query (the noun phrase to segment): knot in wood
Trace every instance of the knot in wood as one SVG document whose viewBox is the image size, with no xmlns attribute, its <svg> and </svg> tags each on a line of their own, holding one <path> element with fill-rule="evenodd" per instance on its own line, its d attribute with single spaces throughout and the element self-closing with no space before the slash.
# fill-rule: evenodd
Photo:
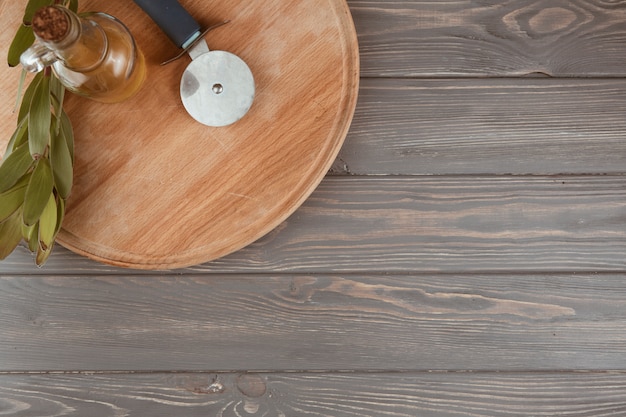
<svg viewBox="0 0 626 417">
<path fill-rule="evenodd" d="M 35 34 L 42 40 L 56 42 L 60 41 L 65 37 L 69 30 L 69 19 L 66 13 L 61 8 L 53 6 L 47 6 L 37 10 L 33 16 L 32 27 Z"/>
<path fill-rule="evenodd" d="M 253 398 L 257 398 L 261 397 L 265 394 L 266 390 L 266 384 L 264 380 L 261 376 L 254 374 L 243 374 L 238 377 L 237 382 L 237 387 L 242 394 L 248 397 Z"/>
</svg>

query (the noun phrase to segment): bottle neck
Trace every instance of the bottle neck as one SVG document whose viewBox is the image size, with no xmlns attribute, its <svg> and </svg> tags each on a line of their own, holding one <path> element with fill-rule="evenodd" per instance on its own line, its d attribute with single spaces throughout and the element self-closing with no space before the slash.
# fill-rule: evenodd
<svg viewBox="0 0 626 417">
<path fill-rule="evenodd" d="M 44 67 L 59 61 L 67 68 L 77 72 L 87 72 L 97 67 L 105 59 L 108 49 L 108 42 L 104 30 L 94 21 L 80 17 L 65 7 L 59 6 L 49 6 L 36 13 L 33 19 L 33 28 L 36 39 L 35 44 L 21 56 L 22 63 L 27 70 L 39 71 Z"/>
</svg>

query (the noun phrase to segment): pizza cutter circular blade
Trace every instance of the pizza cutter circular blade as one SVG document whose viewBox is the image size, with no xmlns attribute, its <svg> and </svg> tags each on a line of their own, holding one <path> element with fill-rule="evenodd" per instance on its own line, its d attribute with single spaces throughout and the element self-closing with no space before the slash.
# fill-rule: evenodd
<svg viewBox="0 0 626 417">
<path fill-rule="evenodd" d="M 217 127 L 229 125 L 237 121 L 247 113 L 253 102 L 255 88 L 253 76 L 250 70 L 243 60 L 231 53 L 223 51 L 210 51 L 199 56 L 190 63 L 184 72 L 181 80 L 180 91 L 182 102 L 187 111 L 195 120 L 206 125 Z"/>
<path fill-rule="evenodd" d="M 187 11 L 175 0 L 134 0 L 157 24 L 177 46 L 184 50 L 167 64 L 188 52 L 192 60 L 182 75 L 180 87 L 181 99 L 186 110 L 195 120 L 208 126 L 219 127 L 230 125 L 245 116 L 253 102 L 255 94 L 255 84 L 253 75 L 247 64 L 236 55 L 225 51 L 210 51 L 204 37 L 208 31 L 224 23 L 213 26 L 202 32 L 199 25 Z"/>
</svg>

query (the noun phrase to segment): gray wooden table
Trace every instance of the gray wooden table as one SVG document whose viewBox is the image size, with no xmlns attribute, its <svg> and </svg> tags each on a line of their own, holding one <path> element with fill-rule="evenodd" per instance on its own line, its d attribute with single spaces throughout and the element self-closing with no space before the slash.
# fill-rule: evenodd
<svg viewBox="0 0 626 417">
<path fill-rule="evenodd" d="M 36 269 L 25 249 L 0 264 L 0 414 L 20 417 L 61 416 L 520 416 L 543 415 L 578 416 L 626 415 L 626 43 L 626 3 L 576 0 L 412 1 L 352 0 L 350 4 L 359 35 L 362 69 L 360 99 L 350 134 L 332 171 L 306 203 L 280 227 L 251 246 L 215 262 L 179 271 L 144 273 L 100 265 L 59 248 L 44 269 Z"/>
</svg>

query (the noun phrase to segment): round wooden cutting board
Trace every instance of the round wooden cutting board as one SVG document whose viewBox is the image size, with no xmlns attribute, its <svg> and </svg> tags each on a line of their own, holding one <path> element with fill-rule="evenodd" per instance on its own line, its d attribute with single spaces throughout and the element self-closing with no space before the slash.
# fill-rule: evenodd
<svg viewBox="0 0 626 417">
<path fill-rule="evenodd" d="M 58 242 L 77 253 L 108 264 L 139 269 L 169 269 L 207 262 L 237 250 L 265 235 L 294 212 L 322 180 L 344 141 L 355 109 L 359 77 L 358 42 L 346 0 L 266 0 L 262 1 L 200 0 L 180 1 L 204 28 L 228 18 L 231 22 L 207 34 L 208 48 L 233 52 L 246 61 L 254 74 L 257 91 L 252 108 L 242 120 L 228 127 L 212 128 L 197 123 L 185 112 L 178 93 L 181 76 L 190 60 L 187 56 L 165 67 L 158 64 L 180 52 L 142 10 L 130 1 L 80 1 L 79 11 L 102 11 L 116 16 L 131 29 L 148 62 L 148 78 L 139 94 L 120 104 L 102 104 L 75 96 L 66 97 L 66 107 L 75 128 L 75 182 Z M 0 84 L 3 99 L 0 108 L 0 145 L 3 151 L 16 125 L 16 114 L 12 113 L 20 70 L 1 65 Z M 3 60 L 22 15 L 24 2 L 1 2 L 0 11 L 5 28 L 0 36 Z"/>
</svg>

